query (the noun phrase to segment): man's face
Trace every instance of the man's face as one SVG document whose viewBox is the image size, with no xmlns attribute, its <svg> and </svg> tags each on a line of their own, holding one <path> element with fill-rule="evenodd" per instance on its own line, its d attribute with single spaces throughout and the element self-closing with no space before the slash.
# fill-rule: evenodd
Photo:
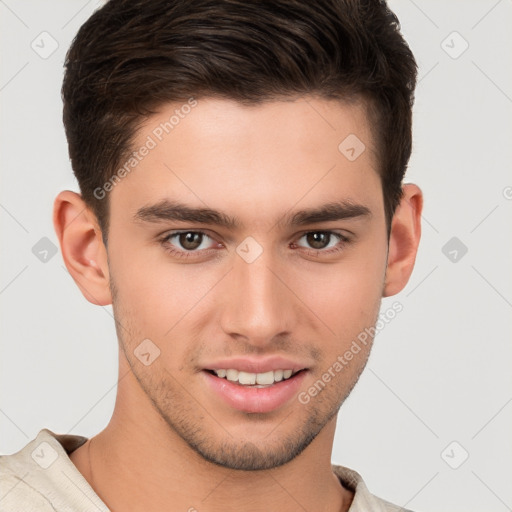
<svg viewBox="0 0 512 512">
<path fill-rule="evenodd" d="M 247 107 L 228 100 L 200 99 L 195 107 L 180 110 L 181 104 L 167 105 L 139 131 L 133 147 L 137 151 L 146 144 L 151 149 L 110 192 L 109 267 L 119 339 L 130 368 L 147 397 L 170 428 L 204 458 L 230 468 L 265 469 L 283 464 L 300 454 L 334 416 L 356 382 L 366 362 L 371 342 L 339 370 L 332 369 L 362 331 L 376 324 L 386 271 L 387 241 L 381 183 L 376 168 L 377 160 L 364 108 L 321 99 L 311 98 Z M 186 221 L 173 218 L 171 204 L 217 211 L 237 226 L 222 223 L 211 215 Z M 322 209 L 329 203 L 343 206 L 341 219 L 295 216 L 297 211 Z M 179 109 L 179 122 L 166 133 L 161 126 Z M 320 379 L 325 384 L 319 394 L 307 392 Z M 235 380 L 252 383 L 256 372 L 259 384 L 243 384 Z M 362 147 L 354 135 L 367 147 L 356 159 Z M 330 379 L 321 378 L 331 368 Z"/>
</svg>

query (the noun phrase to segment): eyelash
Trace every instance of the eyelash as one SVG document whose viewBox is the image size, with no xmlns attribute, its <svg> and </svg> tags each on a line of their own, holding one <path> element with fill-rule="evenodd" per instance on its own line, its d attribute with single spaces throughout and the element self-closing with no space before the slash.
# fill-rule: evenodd
<svg viewBox="0 0 512 512">
<path fill-rule="evenodd" d="M 168 245 L 171 239 L 181 234 L 192 233 L 201 235 L 211 239 L 213 238 L 204 231 L 182 230 L 180 231 L 176 231 L 166 234 L 160 241 L 165 251 L 175 257 L 182 258 L 192 258 L 196 257 L 195 254 L 208 253 L 216 249 L 207 249 L 190 251 L 173 249 L 173 247 Z M 308 231 L 300 236 L 299 240 L 305 236 L 316 233 L 328 234 L 337 238 L 342 245 L 336 245 L 335 247 L 328 250 L 320 249 L 313 249 L 305 250 L 315 255 L 322 254 L 329 255 L 329 256 L 340 252 L 344 250 L 344 246 L 352 241 L 347 237 L 334 231 L 326 230 L 319 230 L 317 231 Z"/>
</svg>

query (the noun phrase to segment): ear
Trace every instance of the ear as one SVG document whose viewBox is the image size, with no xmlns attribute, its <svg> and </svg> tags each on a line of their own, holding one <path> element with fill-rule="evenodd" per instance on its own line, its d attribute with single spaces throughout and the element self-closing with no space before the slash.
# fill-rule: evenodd
<svg viewBox="0 0 512 512">
<path fill-rule="evenodd" d="M 393 216 L 390 235 L 387 266 L 383 297 L 394 295 L 401 291 L 406 285 L 413 270 L 421 234 L 421 215 L 423 204 L 423 196 L 419 187 L 413 184 L 404 184 L 403 189 L 403 197 Z"/>
<path fill-rule="evenodd" d="M 71 191 L 61 191 L 54 201 L 53 223 L 60 245 L 65 265 L 84 296 L 88 301 L 96 305 L 107 305 L 112 303 L 109 282 L 107 252 L 102 239 L 102 235 L 96 217 L 82 199 L 80 195 Z"/>
</svg>

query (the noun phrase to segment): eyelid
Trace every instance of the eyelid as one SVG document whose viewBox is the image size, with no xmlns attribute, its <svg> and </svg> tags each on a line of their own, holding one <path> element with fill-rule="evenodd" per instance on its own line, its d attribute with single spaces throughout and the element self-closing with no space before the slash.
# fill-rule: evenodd
<svg viewBox="0 0 512 512">
<path fill-rule="evenodd" d="M 333 235 L 338 235 L 344 238 L 348 239 L 356 235 L 348 230 L 343 230 L 332 228 L 328 229 L 310 229 L 304 230 L 294 235 L 294 238 L 297 239 L 311 233 L 329 233 Z"/>
<path fill-rule="evenodd" d="M 170 239 L 178 235 L 187 233 L 191 233 L 200 234 L 209 238 L 213 241 L 220 243 L 216 240 L 216 236 L 213 236 L 208 230 L 200 229 L 180 229 L 178 230 L 168 231 L 157 238 L 161 243 L 165 243 Z M 180 250 L 183 252 L 193 253 L 195 252 L 199 253 L 208 249 L 204 249 L 199 251 L 186 251 Z"/>
<path fill-rule="evenodd" d="M 295 238 L 297 241 L 309 234 L 314 233 L 326 233 L 337 239 L 337 243 L 333 247 L 320 249 L 315 249 L 297 245 L 297 242 L 293 242 L 293 244 L 298 246 L 309 252 L 313 252 L 316 254 L 321 254 L 330 255 L 337 252 L 343 250 L 345 245 L 349 244 L 352 240 L 352 238 L 343 233 L 341 233 L 335 230 L 324 230 L 321 229 L 317 230 L 309 230 L 304 232 Z"/>
</svg>

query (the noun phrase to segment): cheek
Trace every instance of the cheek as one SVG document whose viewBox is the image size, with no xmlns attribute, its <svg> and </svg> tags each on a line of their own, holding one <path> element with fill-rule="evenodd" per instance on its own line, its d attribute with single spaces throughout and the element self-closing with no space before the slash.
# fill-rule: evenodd
<svg viewBox="0 0 512 512">
<path fill-rule="evenodd" d="M 182 284 L 178 278 L 165 271 L 165 267 L 154 258 L 154 254 L 158 251 L 136 247 L 129 242 L 129 237 L 123 238 L 119 237 L 115 240 L 111 240 L 109 244 L 109 256 L 111 276 L 117 290 L 116 299 L 120 312 L 125 318 L 129 316 L 129 321 L 136 331 L 132 335 L 147 337 L 151 339 L 160 337 L 174 324 L 173 317 L 170 312 L 177 311 L 182 297 L 176 290 L 182 288 Z"/>
<path fill-rule="evenodd" d="M 357 251 L 349 258 L 334 265 L 319 266 L 311 275 L 311 279 L 301 280 L 303 284 L 300 294 L 308 305 L 338 337 L 343 339 L 373 324 L 379 309 L 385 272 L 385 251 L 380 251 L 374 247 L 374 252 Z"/>
<path fill-rule="evenodd" d="M 179 350 L 178 344 L 171 341 L 190 326 L 190 321 L 203 312 L 205 305 L 210 303 L 212 290 L 223 275 L 211 267 L 189 264 L 177 264 L 170 261 L 163 249 L 152 248 L 140 249 L 130 248 L 127 242 L 122 242 L 116 246 L 112 245 L 111 267 L 114 271 L 112 276 L 118 291 L 119 310 L 132 327 L 132 336 L 147 338 L 151 339 L 163 349 L 173 346 L 173 350 Z"/>
</svg>

